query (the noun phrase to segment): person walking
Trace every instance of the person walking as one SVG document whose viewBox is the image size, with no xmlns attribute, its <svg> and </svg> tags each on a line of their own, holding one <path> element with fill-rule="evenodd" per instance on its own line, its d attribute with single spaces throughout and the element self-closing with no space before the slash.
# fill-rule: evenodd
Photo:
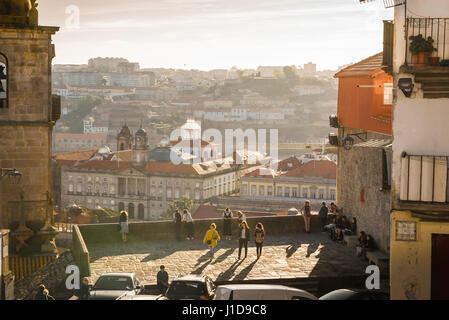
<svg viewBox="0 0 449 320">
<path fill-rule="evenodd" d="M 120 231 L 122 236 L 122 240 L 123 242 L 127 242 L 127 235 L 129 232 L 129 224 L 128 213 L 124 210 L 123 209 L 120 213 L 119 220 Z"/>
<path fill-rule="evenodd" d="M 260 223 L 257 223 L 254 234 L 255 238 L 256 250 L 257 255 L 257 259 L 259 259 L 262 253 L 262 248 L 264 240 L 265 235 L 265 231 L 262 223 L 258 222 Z"/>
<path fill-rule="evenodd" d="M 304 206 L 301 210 L 301 214 L 302 213 L 304 218 L 305 228 L 306 233 L 310 233 L 310 226 L 311 214 L 311 210 L 310 201 L 305 201 L 305 205 Z"/>
<path fill-rule="evenodd" d="M 250 239 L 250 230 L 248 226 L 246 221 L 243 221 L 241 225 L 240 235 L 239 240 L 239 252 L 238 257 L 239 261 L 241 257 L 241 253 L 243 246 L 245 249 L 245 258 L 247 257 L 248 247 L 248 243 Z"/>
<path fill-rule="evenodd" d="M 194 238 L 194 228 L 193 219 L 190 212 L 186 209 L 185 209 L 183 213 L 183 220 L 185 224 L 186 228 L 187 238 L 187 240 L 193 240 Z"/>
<path fill-rule="evenodd" d="M 176 238 L 179 242 L 181 239 L 181 233 L 182 221 L 182 217 L 178 209 L 176 209 L 173 215 L 173 222 L 174 220 Z"/>
<path fill-rule="evenodd" d="M 216 230 L 216 224 L 212 223 L 209 230 L 207 231 L 203 240 L 203 243 L 208 245 L 210 252 L 211 256 L 210 260 L 213 260 L 214 256 L 215 247 L 216 247 L 219 240 L 220 240 L 220 236 Z"/>
<path fill-rule="evenodd" d="M 55 300 L 55 298 L 50 295 L 48 290 L 45 286 L 44 284 L 41 284 L 38 289 L 38 291 L 35 296 L 34 299 L 35 300 Z"/>
<path fill-rule="evenodd" d="M 168 288 L 169 284 L 168 285 L 169 277 L 169 276 L 166 270 L 165 272 L 165 267 L 166 266 L 162 265 L 160 266 L 160 270 L 157 274 L 157 285 L 159 289 L 160 294 L 165 294 Z"/>
<path fill-rule="evenodd" d="M 231 231 L 233 214 L 232 211 L 228 208 L 226 208 L 224 212 L 223 210 L 222 216 L 223 220 L 223 235 L 225 240 L 231 240 L 232 236 L 232 229 Z"/>
<path fill-rule="evenodd" d="M 321 224 L 322 232 L 325 232 L 325 226 L 327 225 L 328 215 L 329 210 L 325 202 L 322 202 L 322 205 L 319 211 L 319 216 Z"/>
</svg>

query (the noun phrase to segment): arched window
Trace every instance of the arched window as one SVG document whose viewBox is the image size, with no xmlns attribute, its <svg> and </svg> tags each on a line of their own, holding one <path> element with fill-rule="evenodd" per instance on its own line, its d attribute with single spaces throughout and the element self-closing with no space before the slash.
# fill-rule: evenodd
<svg viewBox="0 0 449 320">
<path fill-rule="evenodd" d="M 119 206 L 119 212 L 123 211 L 125 208 L 125 204 L 122 202 L 120 202 L 118 208 Z"/>
<path fill-rule="evenodd" d="M 128 206 L 128 211 L 129 217 L 130 219 L 134 219 L 135 218 L 134 213 L 134 205 L 133 203 L 129 203 Z"/>
<path fill-rule="evenodd" d="M 139 204 L 138 207 L 138 219 L 143 220 L 145 219 L 144 210 L 144 206 L 143 204 Z"/>
<path fill-rule="evenodd" d="M 8 106 L 8 65 L 6 56 L 0 53 L 0 109 L 3 108 L 7 108 Z"/>
</svg>

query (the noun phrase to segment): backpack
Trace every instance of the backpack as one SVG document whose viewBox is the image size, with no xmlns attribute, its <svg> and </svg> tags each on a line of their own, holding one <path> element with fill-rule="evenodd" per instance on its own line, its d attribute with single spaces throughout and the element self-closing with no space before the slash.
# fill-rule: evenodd
<svg viewBox="0 0 449 320">
<path fill-rule="evenodd" d="M 182 218 L 180 213 L 178 212 L 176 212 L 175 217 L 175 221 L 177 222 L 181 222 Z"/>
<path fill-rule="evenodd" d="M 262 243 L 264 240 L 264 236 L 263 231 L 256 231 L 255 234 L 255 239 L 256 243 Z"/>
</svg>

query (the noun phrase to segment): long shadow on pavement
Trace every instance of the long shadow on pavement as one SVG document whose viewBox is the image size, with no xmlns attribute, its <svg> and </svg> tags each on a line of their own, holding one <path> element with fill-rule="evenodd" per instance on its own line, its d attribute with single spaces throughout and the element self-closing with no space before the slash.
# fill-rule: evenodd
<svg viewBox="0 0 449 320">
<path fill-rule="evenodd" d="M 219 281 L 230 280 L 234 274 L 236 270 L 243 261 L 244 260 L 238 260 L 232 264 L 229 269 L 219 274 L 217 278 L 216 277 L 216 281 Z"/>
<path fill-rule="evenodd" d="M 255 261 L 254 261 L 246 267 L 240 271 L 240 273 L 235 276 L 233 280 L 244 280 L 248 275 L 251 271 L 255 265 L 257 261 L 256 259 Z"/>
</svg>

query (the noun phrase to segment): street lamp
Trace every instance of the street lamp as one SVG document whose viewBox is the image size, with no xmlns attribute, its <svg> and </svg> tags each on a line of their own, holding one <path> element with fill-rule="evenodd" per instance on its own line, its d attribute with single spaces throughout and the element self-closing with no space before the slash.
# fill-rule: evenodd
<svg viewBox="0 0 449 320">
<path fill-rule="evenodd" d="M 22 177 L 22 173 L 18 171 L 15 169 L 4 168 L 0 168 L 0 179 L 6 176 L 8 176 L 8 180 L 10 184 L 16 184 L 16 185 L 20 183 Z"/>
</svg>

